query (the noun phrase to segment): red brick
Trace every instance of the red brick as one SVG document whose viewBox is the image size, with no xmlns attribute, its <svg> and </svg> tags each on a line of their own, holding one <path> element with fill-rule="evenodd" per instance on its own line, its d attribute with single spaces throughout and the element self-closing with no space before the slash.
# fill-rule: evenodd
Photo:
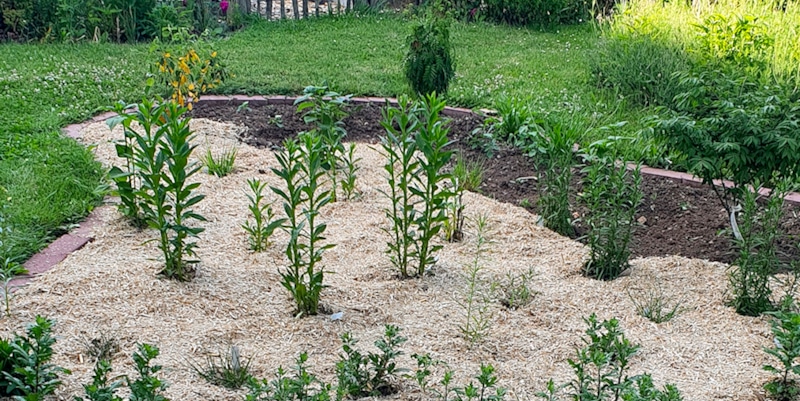
<svg viewBox="0 0 800 401">
<path fill-rule="evenodd" d="M 32 275 L 44 273 L 63 260 L 71 253 L 83 247 L 91 239 L 85 237 L 69 234 L 60 237 L 43 250 L 32 257 L 23 265 Z"/>
</svg>

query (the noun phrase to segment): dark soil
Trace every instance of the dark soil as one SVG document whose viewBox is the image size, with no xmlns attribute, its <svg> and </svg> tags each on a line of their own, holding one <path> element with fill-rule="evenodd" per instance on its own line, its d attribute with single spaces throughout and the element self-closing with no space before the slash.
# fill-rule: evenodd
<svg viewBox="0 0 800 401">
<path fill-rule="evenodd" d="M 644 199 L 636 217 L 641 224 L 636 230 L 632 251 L 636 257 L 678 255 L 728 263 L 736 259 L 732 247 L 727 213 L 711 189 L 705 186 L 696 187 L 684 185 L 679 182 L 661 177 L 642 176 Z M 536 162 L 513 148 L 498 148 L 490 159 L 480 150 L 472 149 L 469 145 L 473 130 L 481 126 L 483 118 L 476 116 L 452 118 L 449 127 L 454 146 L 470 160 L 481 160 L 485 167 L 484 179 L 480 189 L 483 194 L 500 201 L 524 206 L 533 213 L 538 195 Z M 252 106 L 237 112 L 237 105 L 218 105 L 199 103 L 192 112 L 194 117 L 207 118 L 218 121 L 228 121 L 248 127 L 248 131 L 241 140 L 256 147 L 277 149 L 284 139 L 301 131 L 310 129 L 295 112 L 294 106 L 282 105 Z M 384 130 L 380 125 L 381 113 L 379 106 L 370 104 L 355 107 L 344 121 L 347 132 L 347 141 L 377 143 Z M 797 247 L 797 240 L 800 235 L 800 224 L 795 216 L 800 212 L 800 207 L 791 207 L 784 216 L 783 227 L 789 235 L 781 244 L 781 250 L 787 258 L 796 260 L 800 254 Z M 586 213 L 579 206 L 574 210 L 579 214 Z"/>
</svg>

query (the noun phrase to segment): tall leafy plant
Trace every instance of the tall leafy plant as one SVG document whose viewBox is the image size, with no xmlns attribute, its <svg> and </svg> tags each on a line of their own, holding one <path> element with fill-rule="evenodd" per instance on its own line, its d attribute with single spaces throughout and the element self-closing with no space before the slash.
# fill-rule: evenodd
<svg viewBox="0 0 800 401">
<path fill-rule="evenodd" d="M 423 96 L 433 93 L 443 94 L 447 92 L 450 82 L 455 74 L 454 59 L 449 29 L 450 21 L 435 10 L 414 23 L 411 34 L 408 38 L 409 48 L 405 60 L 404 69 L 406 78 L 414 92 Z"/>
<path fill-rule="evenodd" d="M 583 268 L 585 275 L 602 280 L 611 280 L 616 278 L 629 266 L 630 244 L 636 222 L 635 217 L 636 210 L 642 200 L 640 168 L 638 164 L 633 170 L 628 170 L 624 162 L 618 165 L 619 153 L 613 139 L 594 142 L 583 155 L 586 165 L 582 170 L 584 174 L 583 183 L 584 189 L 581 198 L 589 210 L 584 222 L 588 227 L 587 240 L 590 250 L 590 255 Z"/>
<path fill-rule="evenodd" d="M 190 181 L 191 176 L 200 171 L 200 165 L 189 160 L 196 145 L 191 144 L 193 133 L 189 126 L 190 118 L 182 117 L 187 110 L 172 102 L 157 104 L 147 100 L 138 106 L 136 112 L 126 114 L 122 105 L 118 105 L 119 117 L 109 122 L 110 127 L 122 122 L 127 142 L 117 145 L 117 153 L 128 161 L 127 170 L 118 167 L 112 168 L 111 175 L 117 183 L 119 192 L 125 211 L 130 213 L 134 206 L 141 214 L 135 217 L 158 231 L 159 235 L 158 243 L 166 264 L 161 273 L 167 277 L 183 281 L 191 279 L 193 265 L 197 260 L 188 259 L 195 255 L 196 243 L 188 241 L 195 237 L 205 229 L 191 225 L 195 221 L 205 221 L 204 217 L 194 211 L 192 207 L 204 199 L 204 195 L 195 193 L 200 183 Z M 136 122 L 145 129 L 140 132 L 133 128 L 132 122 Z M 138 181 L 138 187 L 131 184 Z"/>
<path fill-rule="evenodd" d="M 330 192 L 321 188 L 321 180 L 324 173 L 323 143 L 320 135 L 311 132 L 300 135 L 300 143 L 293 139 L 284 141 L 284 151 L 277 155 L 279 167 L 271 170 L 286 183 L 286 188 L 270 187 L 282 200 L 288 223 L 284 227 L 290 237 L 285 254 L 290 266 L 280 271 L 281 283 L 291 294 L 295 302 L 298 314 L 307 315 L 316 315 L 318 310 L 320 295 L 323 288 L 324 269 L 319 266 L 325 250 L 332 248 L 334 244 L 321 244 L 325 239 L 326 224 L 319 222 L 318 217 L 321 208 L 330 202 Z"/>
<path fill-rule="evenodd" d="M 53 393 L 61 383 L 59 375 L 70 373 L 70 371 L 50 363 L 53 355 L 53 347 L 57 339 L 52 335 L 53 321 L 40 316 L 36 316 L 35 322 L 27 327 L 25 336 L 16 336 L 9 341 L 0 339 L 0 394 L 4 396 L 13 396 L 17 399 L 24 400 L 39 400 Z"/>
</svg>

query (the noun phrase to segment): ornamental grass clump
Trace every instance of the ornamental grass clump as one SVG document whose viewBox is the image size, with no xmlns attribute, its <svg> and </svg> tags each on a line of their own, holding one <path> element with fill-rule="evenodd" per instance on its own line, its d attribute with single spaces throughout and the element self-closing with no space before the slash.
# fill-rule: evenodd
<svg viewBox="0 0 800 401">
<path fill-rule="evenodd" d="M 193 206 L 203 200 L 205 195 L 196 193 L 201 183 L 190 182 L 190 178 L 200 170 L 200 165 L 189 160 L 196 146 L 191 143 L 194 135 L 189 125 L 191 119 L 183 116 L 188 110 L 173 102 L 163 102 L 159 104 L 146 100 L 132 113 L 125 113 L 126 106 L 117 104 L 119 116 L 108 121 L 110 128 L 122 123 L 126 142 L 116 144 L 117 155 L 126 160 L 125 168 L 113 167 L 109 173 L 117 185 L 117 192 L 121 200 L 121 211 L 136 224 L 145 224 L 159 232 L 158 245 L 163 255 L 165 265 L 161 272 L 165 277 L 185 282 L 192 278 L 194 266 L 198 261 L 189 258 L 195 256 L 196 243 L 188 240 L 197 237 L 204 229 L 192 225 L 197 221 L 206 221 L 204 217 L 193 210 Z"/>
<path fill-rule="evenodd" d="M 295 303 L 297 315 L 317 315 L 321 291 L 323 287 L 324 271 L 320 264 L 324 252 L 335 244 L 323 244 L 326 225 L 318 220 L 320 209 L 330 202 L 330 191 L 321 188 L 321 182 L 325 172 L 324 164 L 325 160 L 323 139 L 313 131 L 301 134 L 299 140 L 291 139 L 284 140 L 284 150 L 276 155 L 280 167 L 271 170 L 286 183 L 286 188 L 271 187 L 272 191 L 283 200 L 284 211 L 287 217 L 286 223 L 283 227 L 290 237 L 285 253 L 289 262 L 289 266 L 279 271 L 282 286 L 290 292 Z"/>
</svg>

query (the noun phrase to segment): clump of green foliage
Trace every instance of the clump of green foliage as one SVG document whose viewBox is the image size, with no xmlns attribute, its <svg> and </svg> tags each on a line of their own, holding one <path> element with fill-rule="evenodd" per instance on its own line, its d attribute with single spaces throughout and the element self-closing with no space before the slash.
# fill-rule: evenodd
<svg viewBox="0 0 800 401">
<path fill-rule="evenodd" d="M 198 261 L 186 258 L 195 256 L 196 242 L 188 242 L 189 238 L 196 237 L 205 229 L 189 225 L 194 221 L 205 221 L 204 217 L 195 212 L 192 207 L 203 200 L 205 196 L 195 191 L 201 184 L 188 181 L 201 167 L 189 160 L 196 145 L 192 145 L 193 133 L 189 127 L 190 117 L 183 117 L 187 109 L 172 102 L 164 102 L 157 104 L 145 99 L 132 114 L 124 112 L 128 107 L 120 103 L 115 107 L 120 116 L 108 121 L 110 128 L 121 123 L 124 128 L 125 141 L 116 145 L 117 155 L 126 160 L 126 166 L 112 168 L 109 174 L 117 185 L 117 192 L 121 200 L 120 210 L 137 225 L 144 224 L 159 231 L 158 244 L 164 258 L 165 266 L 161 273 L 168 278 L 184 281 L 191 280 L 193 273 L 193 265 Z M 138 124 L 139 128 L 132 127 L 134 122 Z"/>
<path fill-rule="evenodd" d="M 508 272 L 504 281 L 498 282 L 496 286 L 500 294 L 499 298 L 502 305 L 511 310 L 516 310 L 530 304 L 538 293 L 531 289 L 530 283 L 535 274 L 532 269 L 518 274 Z"/>
<path fill-rule="evenodd" d="M 330 196 L 332 202 L 336 202 L 339 183 L 339 170 L 343 169 L 347 173 L 345 180 L 341 184 L 345 193 L 349 197 L 355 184 L 355 172 L 358 168 L 353 165 L 354 159 L 346 157 L 343 141 L 347 134 L 343 121 L 349 114 L 346 108 L 352 95 L 343 96 L 331 90 L 326 86 L 309 86 L 304 89 L 304 95 L 298 98 L 294 103 L 297 107 L 297 113 L 304 112 L 304 123 L 315 125 L 316 134 L 321 137 L 323 144 L 323 158 L 324 167 L 331 182 Z M 348 186 L 349 191 L 343 187 Z M 352 157 L 352 147 L 350 155 Z"/>
<path fill-rule="evenodd" d="M 319 265 L 325 250 L 332 248 L 334 244 L 322 244 L 326 225 L 317 219 L 321 208 L 330 202 L 330 191 L 321 188 L 321 179 L 325 172 L 325 149 L 323 139 L 312 131 L 300 135 L 300 142 L 294 139 L 284 140 L 284 150 L 276 155 L 280 166 L 271 170 L 285 182 L 286 188 L 270 187 L 283 201 L 284 211 L 287 217 L 286 223 L 283 227 L 289 235 L 289 241 L 285 252 L 290 266 L 280 271 L 282 286 L 290 292 L 296 305 L 297 313 L 303 315 L 313 315 L 317 314 L 321 292 L 323 288 L 324 271 Z"/>
<path fill-rule="evenodd" d="M 642 199 L 640 184 L 641 179 L 639 164 L 633 170 L 627 170 L 625 161 L 617 165 L 620 154 L 613 139 L 598 141 L 589 146 L 583 156 L 586 164 L 582 171 L 584 174 L 582 199 L 589 211 L 585 219 L 588 230 L 586 241 L 590 249 L 590 255 L 583 268 L 584 275 L 602 280 L 614 280 L 629 266 L 630 244 L 635 224 L 635 213 Z"/>
<path fill-rule="evenodd" d="M 477 386 L 472 380 L 466 386 L 459 386 L 454 383 L 454 371 L 447 367 L 442 377 L 436 384 L 430 384 L 430 378 L 433 373 L 432 368 L 437 365 L 445 364 L 443 362 L 432 358 L 430 354 L 415 354 L 411 356 L 417 361 L 417 367 L 412 376 L 424 393 L 432 395 L 438 399 L 445 401 L 449 399 L 461 401 L 501 401 L 505 399 L 507 389 L 497 385 L 498 379 L 495 373 L 495 368 L 490 364 L 481 364 L 479 373 L 475 378 L 478 382 Z"/>
<path fill-rule="evenodd" d="M 762 369 L 778 376 L 765 384 L 764 388 L 771 399 L 777 401 L 788 401 L 795 400 L 800 393 L 800 388 L 795 377 L 800 373 L 800 363 L 796 363 L 800 355 L 800 314 L 789 311 L 768 312 L 773 318 L 771 328 L 774 338 L 774 347 L 763 349 L 766 353 L 778 360 L 779 365 L 764 365 Z"/>
<path fill-rule="evenodd" d="M 102 359 L 96 362 L 93 376 L 92 383 L 83 385 L 84 391 L 87 397 L 86 401 L 124 401 L 121 397 L 116 394 L 117 390 L 124 385 L 124 381 L 118 378 L 108 378 L 112 370 L 111 364 L 108 360 Z M 77 401 L 84 401 L 84 398 L 76 396 L 73 400 Z"/>
<path fill-rule="evenodd" d="M 248 179 L 248 185 L 252 194 L 246 194 L 250 202 L 249 209 L 253 217 L 254 222 L 252 224 L 249 220 L 242 226 L 249 236 L 250 249 L 256 252 L 264 251 L 270 244 L 269 239 L 276 229 L 280 228 L 286 222 L 286 218 L 275 218 L 271 202 L 266 202 L 264 192 L 267 184 L 257 179 Z"/>
<path fill-rule="evenodd" d="M 336 387 L 337 399 L 357 399 L 369 396 L 382 396 L 394 393 L 397 388 L 398 375 L 406 371 L 406 369 L 398 367 L 396 359 L 404 353 L 397 348 L 405 342 L 406 338 L 399 335 L 401 329 L 393 325 L 386 325 L 384 336 L 373 344 L 381 352 L 377 353 L 369 352 L 365 354 L 355 348 L 357 342 L 348 332 L 341 335 L 343 353 L 336 364 L 336 372 L 338 383 Z"/>
<path fill-rule="evenodd" d="M 237 346 L 231 346 L 225 354 L 221 353 L 215 356 L 208 356 L 204 362 L 189 362 L 191 369 L 200 377 L 209 383 L 231 389 L 239 389 L 251 380 L 250 363 L 249 359 L 243 359 Z"/>
<path fill-rule="evenodd" d="M 245 398 L 246 401 L 268 401 L 291 400 L 320 401 L 330 401 L 331 385 L 322 381 L 315 375 L 309 372 L 306 366 L 308 359 L 307 353 L 303 353 L 298 356 L 291 374 L 283 368 L 279 367 L 274 380 L 252 378 L 247 384 L 249 391 Z"/>
<path fill-rule="evenodd" d="M 447 204 L 451 194 L 442 184 L 451 178 L 443 170 L 451 159 L 453 152 L 446 149 L 450 142 L 444 120 L 439 116 L 446 104 L 433 94 L 417 103 L 403 97 L 398 100 L 399 108 L 387 106 L 383 113 L 382 125 L 388 133 L 381 141 L 387 161 L 384 168 L 387 173 L 390 189 L 384 193 L 390 200 L 392 208 L 385 210 L 392 227 L 387 231 L 391 236 L 388 253 L 392 263 L 400 272 L 402 277 L 422 276 L 435 262 L 433 254 L 442 247 L 431 242 L 441 230 L 447 218 Z M 417 266 L 412 272 L 408 269 L 415 261 Z M 417 158 L 414 152 L 420 152 L 423 157 Z"/>
<path fill-rule="evenodd" d="M 631 344 L 620 328 L 617 319 L 598 321 L 597 316 L 593 314 L 588 318 L 583 318 L 588 327 L 582 340 L 585 346 L 577 350 L 575 358 L 567 359 L 575 374 L 571 382 L 563 385 L 556 385 L 552 379 L 548 382 L 546 390 L 536 394 L 537 397 L 550 401 L 556 401 L 564 399 L 558 394 L 565 388 L 569 389 L 566 395 L 567 399 L 586 401 L 620 400 L 655 401 L 679 401 L 683 399 L 675 385 L 667 384 L 662 391 L 655 387 L 649 374 L 629 376 L 628 371 L 631 360 L 638 351 L 641 346 Z"/>
<path fill-rule="evenodd" d="M 446 211 L 447 220 L 444 221 L 443 229 L 444 239 L 449 242 L 458 242 L 462 240 L 464 236 L 463 228 L 464 224 L 464 213 L 463 195 L 465 191 L 478 191 L 483 179 L 483 165 L 478 162 L 466 162 L 462 156 L 457 157 L 450 176 L 449 197 L 447 202 Z"/>
<path fill-rule="evenodd" d="M 223 177 L 228 175 L 233 172 L 235 165 L 235 161 L 238 151 L 238 150 L 235 146 L 223 151 L 221 155 L 215 156 L 207 147 L 206 153 L 200 156 L 201 163 L 206 167 L 207 173 L 219 177 Z"/>
<path fill-rule="evenodd" d="M 629 297 L 634 305 L 637 314 L 644 317 L 657 324 L 669 321 L 687 310 L 683 305 L 683 301 L 675 298 L 664 293 L 660 281 L 654 277 L 649 279 L 643 279 L 638 288 L 629 288 L 627 291 Z"/>
<path fill-rule="evenodd" d="M 162 395 L 168 384 L 156 376 L 163 368 L 159 365 L 151 365 L 152 361 L 160 354 L 158 347 L 144 343 L 138 344 L 138 351 L 133 353 L 133 358 L 135 365 L 135 369 L 138 375 L 136 379 L 132 380 L 128 377 L 125 378 L 127 385 L 131 392 L 130 401 L 170 401 Z"/>
<path fill-rule="evenodd" d="M 16 335 L 10 340 L 0 339 L 0 396 L 8 396 L 23 400 L 39 400 L 54 393 L 55 389 L 62 383 L 58 375 L 70 374 L 69 370 L 50 363 L 53 355 L 53 346 L 56 342 L 56 338 L 52 335 L 53 321 L 37 315 L 34 323 L 29 325 L 24 336 Z"/>
<path fill-rule="evenodd" d="M 412 32 L 407 41 L 409 47 L 404 64 L 405 77 L 414 93 L 424 96 L 434 93 L 443 94 L 447 92 L 450 82 L 455 74 L 454 60 L 452 46 L 450 39 L 450 21 L 435 7 L 429 7 L 433 11 L 413 23 Z"/>
</svg>

